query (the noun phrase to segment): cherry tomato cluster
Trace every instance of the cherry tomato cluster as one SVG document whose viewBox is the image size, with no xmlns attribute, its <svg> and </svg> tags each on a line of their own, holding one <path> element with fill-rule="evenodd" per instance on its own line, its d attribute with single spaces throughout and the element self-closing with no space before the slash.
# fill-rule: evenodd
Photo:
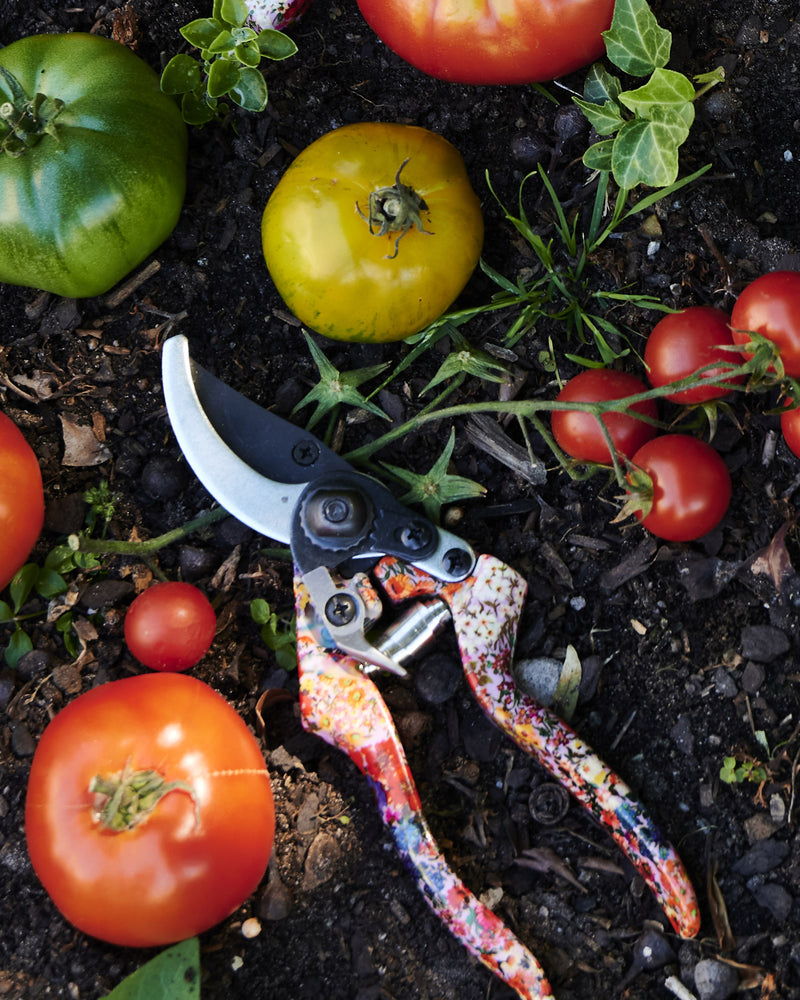
<svg viewBox="0 0 800 1000">
<path fill-rule="evenodd" d="M 654 400 L 641 400 L 623 411 L 604 414 L 605 433 L 594 413 L 575 410 L 553 411 L 551 424 L 554 439 L 564 452 L 578 461 L 607 464 L 613 459 L 609 445 L 626 463 L 632 511 L 650 532 L 669 541 L 690 541 L 709 533 L 721 520 L 728 508 L 732 490 L 730 476 L 723 460 L 710 444 L 686 434 L 656 434 L 657 411 Z M 732 346 L 748 357 L 754 333 L 774 343 L 786 376 L 800 377 L 800 272 L 778 271 L 761 276 L 743 290 L 730 315 L 712 307 L 696 306 L 665 316 L 651 331 L 643 356 L 651 387 L 658 388 L 695 376 L 701 381 L 717 380 L 715 385 L 697 385 L 666 394 L 666 400 L 685 405 L 705 404 L 724 397 L 743 379 L 742 375 L 718 381 L 734 358 Z M 606 369 L 592 369 L 575 376 L 562 388 L 557 401 L 601 402 L 624 399 L 647 391 L 644 383 L 629 373 Z M 800 411 L 790 400 L 781 416 L 781 427 L 788 447 L 800 457 Z"/>
</svg>

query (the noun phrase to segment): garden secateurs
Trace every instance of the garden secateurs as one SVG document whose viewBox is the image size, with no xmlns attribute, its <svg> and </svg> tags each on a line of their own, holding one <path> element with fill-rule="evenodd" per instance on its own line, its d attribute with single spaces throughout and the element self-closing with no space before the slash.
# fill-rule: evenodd
<svg viewBox="0 0 800 1000">
<path fill-rule="evenodd" d="M 648 884 L 679 936 L 696 935 L 700 920 L 695 894 L 682 863 L 624 784 L 567 725 L 516 687 L 511 662 L 517 629 L 527 584 L 517 572 L 490 555 L 477 555 L 468 543 L 403 506 L 377 481 L 358 472 L 313 436 L 245 398 L 192 361 L 186 337 L 174 336 L 163 346 L 163 387 L 169 416 L 179 445 L 200 481 L 224 508 L 260 534 L 289 545 L 293 556 L 301 714 L 305 728 L 345 751 L 371 782 L 382 818 L 429 904 L 459 940 L 485 965 L 527 1000 L 553 996 L 540 963 L 496 915 L 476 898 L 449 867 L 431 833 L 394 723 L 372 675 L 379 670 L 404 675 L 404 662 L 449 619 L 454 627 L 468 685 L 485 712 L 513 741 L 551 772 L 605 827 Z M 382 635 L 374 635 L 385 606 L 411 601 Z"/>
</svg>

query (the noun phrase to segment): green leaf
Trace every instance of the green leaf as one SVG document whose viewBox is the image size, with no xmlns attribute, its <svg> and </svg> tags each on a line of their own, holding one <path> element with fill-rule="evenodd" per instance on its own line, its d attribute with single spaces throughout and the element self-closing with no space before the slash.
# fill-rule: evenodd
<svg viewBox="0 0 800 1000">
<path fill-rule="evenodd" d="M 209 68 L 207 86 L 208 96 L 213 99 L 221 97 L 237 86 L 239 80 L 240 68 L 228 58 L 221 58 L 214 61 Z"/>
<path fill-rule="evenodd" d="M 38 575 L 35 589 L 40 596 L 47 600 L 65 593 L 68 588 L 67 584 L 63 577 L 55 571 L 42 568 Z"/>
<path fill-rule="evenodd" d="M 235 49 L 237 43 L 234 38 L 232 33 L 226 29 L 221 32 L 207 49 L 208 53 L 215 56 L 231 52 Z"/>
<path fill-rule="evenodd" d="M 28 635 L 23 629 L 18 627 L 15 630 L 4 652 L 4 657 L 8 665 L 11 669 L 15 669 L 21 657 L 33 649 L 33 645 L 32 641 Z"/>
<path fill-rule="evenodd" d="M 258 37 L 259 48 L 263 56 L 275 61 L 280 61 L 295 55 L 298 49 L 294 41 L 284 33 L 275 29 L 263 29 Z"/>
<path fill-rule="evenodd" d="M 585 151 L 583 155 L 583 163 L 588 169 L 609 172 L 612 170 L 613 147 L 614 149 L 615 139 L 607 139 L 594 144 Z"/>
<path fill-rule="evenodd" d="M 201 50 L 210 48 L 219 35 L 226 30 L 225 25 L 215 18 L 199 18 L 188 23 L 180 29 L 180 34 L 194 47 Z"/>
<path fill-rule="evenodd" d="M 14 619 L 14 614 L 9 604 L 4 601 L 0 601 L 0 624 L 11 623 Z"/>
<path fill-rule="evenodd" d="M 689 79 L 682 74 L 668 69 L 656 69 L 646 84 L 636 89 L 622 92 L 619 96 L 619 101 L 637 116 L 652 118 L 654 114 L 664 108 L 671 108 L 679 113 L 687 127 L 687 133 L 694 119 L 694 107 L 692 103 L 695 95 L 694 87 Z"/>
<path fill-rule="evenodd" d="M 608 100 L 601 104 L 590 103 L 579 98 L 573 98 L 574 103 L 578 106 L 590 123 L 600 135 L 609 135 L 619 130 L 625 122 L 618 104 L 614 101 Z"/>
<path fill-rule="evenodd" d="M 589 103 L 602 104 L 607 100 L 616 101 L 622 87 L 619 78 L 609 73 L 601 63 L 595 63 L 590 67 L 584 84 L 583 99 Z"/>
<path fill-rule="evenodd" d="M 129 976 L 107 995 L 107 1000 L 200 1000 L 200 965 L 199 942 L 196 937 L 182 942 L 162 952 Z"/>
<path fill-rule="evenodd" d="M 472 347 L 458 330 L 454 328 L 450 334 L 454 349 L 445 358 L 436 374 L 420 393 L 420 397 L 437 384 L 462 374 L 469 374 L 484 380 L 499 383 L 507 381 L 508 375 L 506 367 L 485 352 Z"/>
<path fill-rule="evenodd" d="M 658 188 L 672 184 L 676 180 L 679 168 L 678 148 L 687 136 L 689 130 L 680 114 L 669 109 L 653 110 L 653 120 L 639 119 L 626 123 L 615 138 L 612 153 L 612 169 L 615 181 L 621 188 L 630 189 L 640 184 Z"/>
<path fill-rule="evenodd" d="M 228 24 L 239 27 L 244 25 L 249 15 L 249 6 L 246 0 L 222 0 L 220 8 L 221 16 Z"/>
<path fill-rule="evenodd" d="M 603 34 L 608 58 L 624 72 L 632 76 L 648 76 L 656 68 L 665 66 L 669 60 L 672 36 L 669 31 L 660 27 L 646 0 L 616 0 L 611 27 Z"/>
<path fill-rule="evenodd" d="M 209 104 L 205 99 L 193 92 L 184 94 L 181 106 L 182 115 L 186 123 L 191 125 L 200 126 L 212 121 L 217 117 L 216 109 Z"/>
<path fill-rule="evenodd" d="M 256 69 L 246 66 L 240 70 L 236 85 L 230 90 L 229 95 L 236 104 L 248 111 L 255 112 L 260 112 L 264 110 L 268 102 L 268 90 L 266 82 L 262 74 Z"/>
<path fill-rule="evenodd" d="M 234 50 L 234 55 L 244 67 L 253 68 L 258 67 L 262 58 L 257 42 L 250 42 L 237 44 Z"/>
<path fill-rule="evenodd" d="M 39 572 L 39 567 L 34 563 L 28 563 L 21 568 L 12 579 L 9 588 L 9 592 L 15 612 L 17 614 L 35 587 Z"/>
<path fill-rule="evenodd" d="M 164 93 L 172 95 L 185 94 L 194 90 L 201 84 L 201 68 L 197 61 L 186 54 L 178 54 L 169 60 L 162 73 L 160 86 Z"/>
<path fill-rule="evenodd" d="M 267 601 L 262 598 L 257 598 L 251 601 L 250 608 L 251 617 L 254 622 L 259 625 L 263 625 L 269 622 L 271 617 L 270 607 Z"/>
</svg>

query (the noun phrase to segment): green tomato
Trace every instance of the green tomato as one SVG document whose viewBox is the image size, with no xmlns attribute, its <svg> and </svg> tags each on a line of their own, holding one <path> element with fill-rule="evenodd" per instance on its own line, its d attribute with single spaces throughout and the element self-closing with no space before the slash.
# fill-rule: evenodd
<svg viewBox="0 0 800 1000">
<path fill-rule="evenodd" d="M 160 91 L 158 76 L 147 64 L 120 43 L 95 35 L 74 33 L 29 36 L 0 49 L 0 281 L 42 289 L 68 298 L 102 295 L 156 249 L 175 228 L 185 195 L 187 132 L 176 103 Z"/>
</svg>

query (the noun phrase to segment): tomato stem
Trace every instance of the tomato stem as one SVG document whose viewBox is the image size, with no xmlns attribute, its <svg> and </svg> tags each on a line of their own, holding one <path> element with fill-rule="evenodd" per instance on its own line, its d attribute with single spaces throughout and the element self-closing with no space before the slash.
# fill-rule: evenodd
<svg viewBox="0 0 800 1000">
<path fill-rule="evenodd" d="M 161 799 L 172 791 L 183 791 L 191 797 L 195 808 L 195 823 L 199 826 L 200 816 L 194 790 L 190 784 L 181 780 L 168 782 L 155 770 L 133 771 L 128 760 L 122 772 L 108 777 L 99 774 L 93 777 L 88 790 L 97 796 L 97 820 L 105 828 L 116 833 L 130 830 L 150 816 Z"/>
<path fill-rule="evenodd" d="M 369 200 L 369 214 L 365 215 L 356 201 L 356 208 L 359 214 L 368 224 L 370 233 L 378 237 L 398 233 L 394 246 L 394 252 L 386 258 L 393 259 L 397 257 L 400 239 L 413 227 L 423 234 L 434 235 L 425 229 L 420 213 L 427 210 L 426 202 L 410 187 L 400 180 L 400 175 L 410 159 L 406 158 L 399 167 L 393 185 L 380 188 L 370 193 Z"/>
<path fill-rule="evenodd" d="M 27 149 L 35 145 L 45 134 L 56 135 L 54 122 L 64 107 L 64 102 L 56 98 L 50 98 L 39 92 L 30 100 L 16 77 L 4 67 L 0 66 L 0 80 L 12 98 L 0 104 L 0 150 L 13 157 L 21 156 Z"/>
</svg>

